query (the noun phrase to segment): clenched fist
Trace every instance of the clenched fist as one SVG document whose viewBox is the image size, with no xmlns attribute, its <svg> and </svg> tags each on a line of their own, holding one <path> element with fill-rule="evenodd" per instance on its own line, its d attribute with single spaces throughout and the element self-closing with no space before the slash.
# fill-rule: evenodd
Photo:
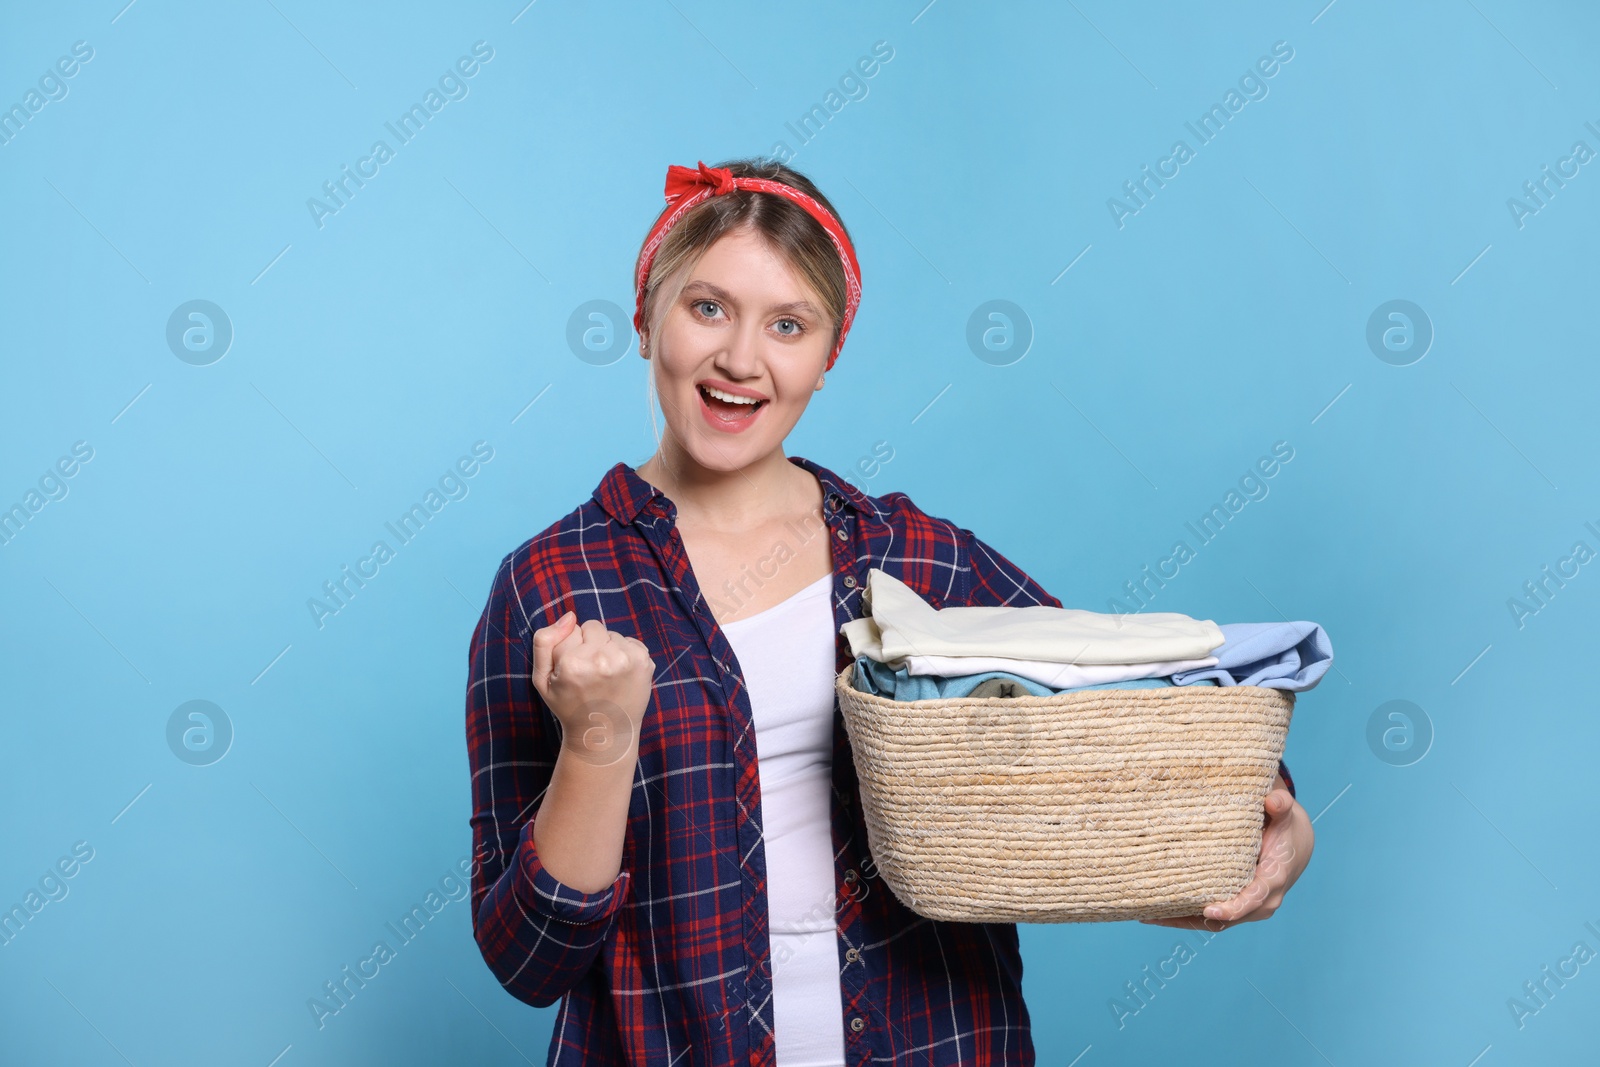
<svg viewBox="0 0 1600 1067">
<path fill-rule="evenodd" d="M 649 700 L 655 665 L 644 642 L 609 630 L 598 619 L 577 624 L 575 612 L 570 610 L 553 624 L 534 631 L 532 683 L 562 726 L 562 750 L 585 762 L 601 766 L 614 763 L 631 753 Z"/>
</svg>

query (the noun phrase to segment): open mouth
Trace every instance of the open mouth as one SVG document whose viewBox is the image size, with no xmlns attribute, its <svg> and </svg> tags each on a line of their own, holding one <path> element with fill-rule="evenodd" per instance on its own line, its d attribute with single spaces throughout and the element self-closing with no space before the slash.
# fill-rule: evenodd
<svg viewBox="0 0 1600 1067">
<path fill-rule="evenodd" d="M 752 402 L 723 400 L 714 395 L 704 384 L 696 385 L 697 392 L 708 415 L 719 423 L 733 425 L 746 423 L 753 419 L 756 413 L 765 407 L 768 401 L 760 400 Z"/>
</svg>

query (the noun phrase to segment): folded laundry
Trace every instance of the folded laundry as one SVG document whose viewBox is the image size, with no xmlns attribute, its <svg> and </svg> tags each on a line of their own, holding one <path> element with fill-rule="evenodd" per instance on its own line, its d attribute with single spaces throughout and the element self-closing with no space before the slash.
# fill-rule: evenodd
<svg viewBox="0 0 1600 1067">
<path fill-rule="evenodd" d="M 1091 689 L 1166 687 L 1176 685 L 1258 686 L 1296 692 L 1313 689 L 1332 664 L 1331 641 L 1320 625 L 1305 621 L 1223 624 L 1174 613 L 1108 616 L 1080 610 L 1034 606 L 1012 608 L 963 606 L 936 610 L 907 585 L 873 567 L 865 594 L 870 614 L 842 625 L 855 657 L 855 688 L 903 701 L 957 697 L 1038 696 Z"/>
<path fill-rule="evenodd" d="M 870 568 L 866 595 L 870 615 L 847 622 L 841 627 L 855 656 L 863 655 L 899 668 L 908 656 L 990 656 L 1074 664 L 1115 664 L 1156 663 L 1208 657 L 1225 639 L 1216 623 L 1170 612 L 1115 615 L 1037 605 L 1020 607 L 960 606 L 936 610 L 907 585 L 882 570 Z"/>
<path fill-rule="evenodd" d="M 1143 678 L 1162 677 L 1218 665 L 1216 656 L 1153 663 L 1099 664 L 1082 665 L 987 656 L 912 656 L 905 657 L 905 667 L 912 676 L 931 675 L 949 677 L 986 672 L 1002 672 L 1023 677 L 1053 688 L 1074 688 Z"/>
<path fill-rule="evenodd" d="M 1313 689 L 1331 665 L 1333 654 L 1329 637 L 1320 625 L 1305 620 L 1279 623 L 1246 623 L 1224 624 L 1220 627 L 1226 642 L 1214 652 L 1218 661 L 1215 666 L 1173 674 L 1173 682 L 1182 685 L 1210 679 L 1221 685 L 1250 685 L 1298 692 Z"/>
<path fill-rule="evenodd" d="M 975 698 L 1027 696 L 1048 696 L 1059 692 L 1110 689 L 1171 688 L 1175 683 L 1166 677 L 1148 677 L 1064 688 L 1047 686 L 1022 676 L 995 671 L 948 677 L 910 674 L 906 667 L 895 668 L 864 654 L 856 658 L 852 684 L 861 691 L 902 701 L 963 697 Z M 1199 679 L 1190 684 L 1213 685 L 1219 684 L 1209 679 Z"/>
</svg>

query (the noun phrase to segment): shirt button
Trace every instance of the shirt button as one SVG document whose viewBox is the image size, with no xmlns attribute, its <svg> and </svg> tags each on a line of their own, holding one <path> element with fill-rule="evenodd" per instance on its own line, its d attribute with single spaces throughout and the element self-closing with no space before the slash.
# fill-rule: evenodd
<svg viewBox="0 0 1600 1067">
<path fill-rule="evenodd" d="M 851 948 L 846 951 L 846 958 L 847 962 L 855 962 L 859 960 L 860 956 L 859 949 Z"/>
<path fill-rule="evenodd" d="M 855 884 L 859 878 L 858 872 L 853 869 L 847 871 L 844 877 L 844 881 L 848 884 Z"/>
<path fill-rule="evenodd" d="M 848 532 L 842 527 L 836 529 L 836 535 L 838 539 L 843 541 L 848 539 Z"/>
<path fill-rule="evenodd" d="M 855 588 L 857 584 L 856 579 L 852 576 L 847 576 L 842 580 L 846 588 Z"/>
<path fill-rule="evenodd" d="M 850 1028 L 855 1032 L 861 1032 L 865 1027 L 865 1021 L 862 1017 L 858 1016 L 851 1019 L 850 1024 Z"/>
</svg>

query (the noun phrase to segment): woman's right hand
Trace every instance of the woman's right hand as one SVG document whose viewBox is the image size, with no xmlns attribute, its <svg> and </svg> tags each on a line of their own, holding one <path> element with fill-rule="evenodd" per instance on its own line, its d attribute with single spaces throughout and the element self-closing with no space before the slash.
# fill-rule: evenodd
<svg viewBox="0 0 1600 1067">
<path fill-rule="evenodd" d="M 631 752 L 649 701 L 655 665 L 644 642 L 609 630 L 598 619 L 577 624 L 575 612 L 569 611 L 551 625 L 534 631 L 532 683 L 562 726 L 562 750 L 585 762 L 602 766 L 617 762 Z"/>
</svg>

